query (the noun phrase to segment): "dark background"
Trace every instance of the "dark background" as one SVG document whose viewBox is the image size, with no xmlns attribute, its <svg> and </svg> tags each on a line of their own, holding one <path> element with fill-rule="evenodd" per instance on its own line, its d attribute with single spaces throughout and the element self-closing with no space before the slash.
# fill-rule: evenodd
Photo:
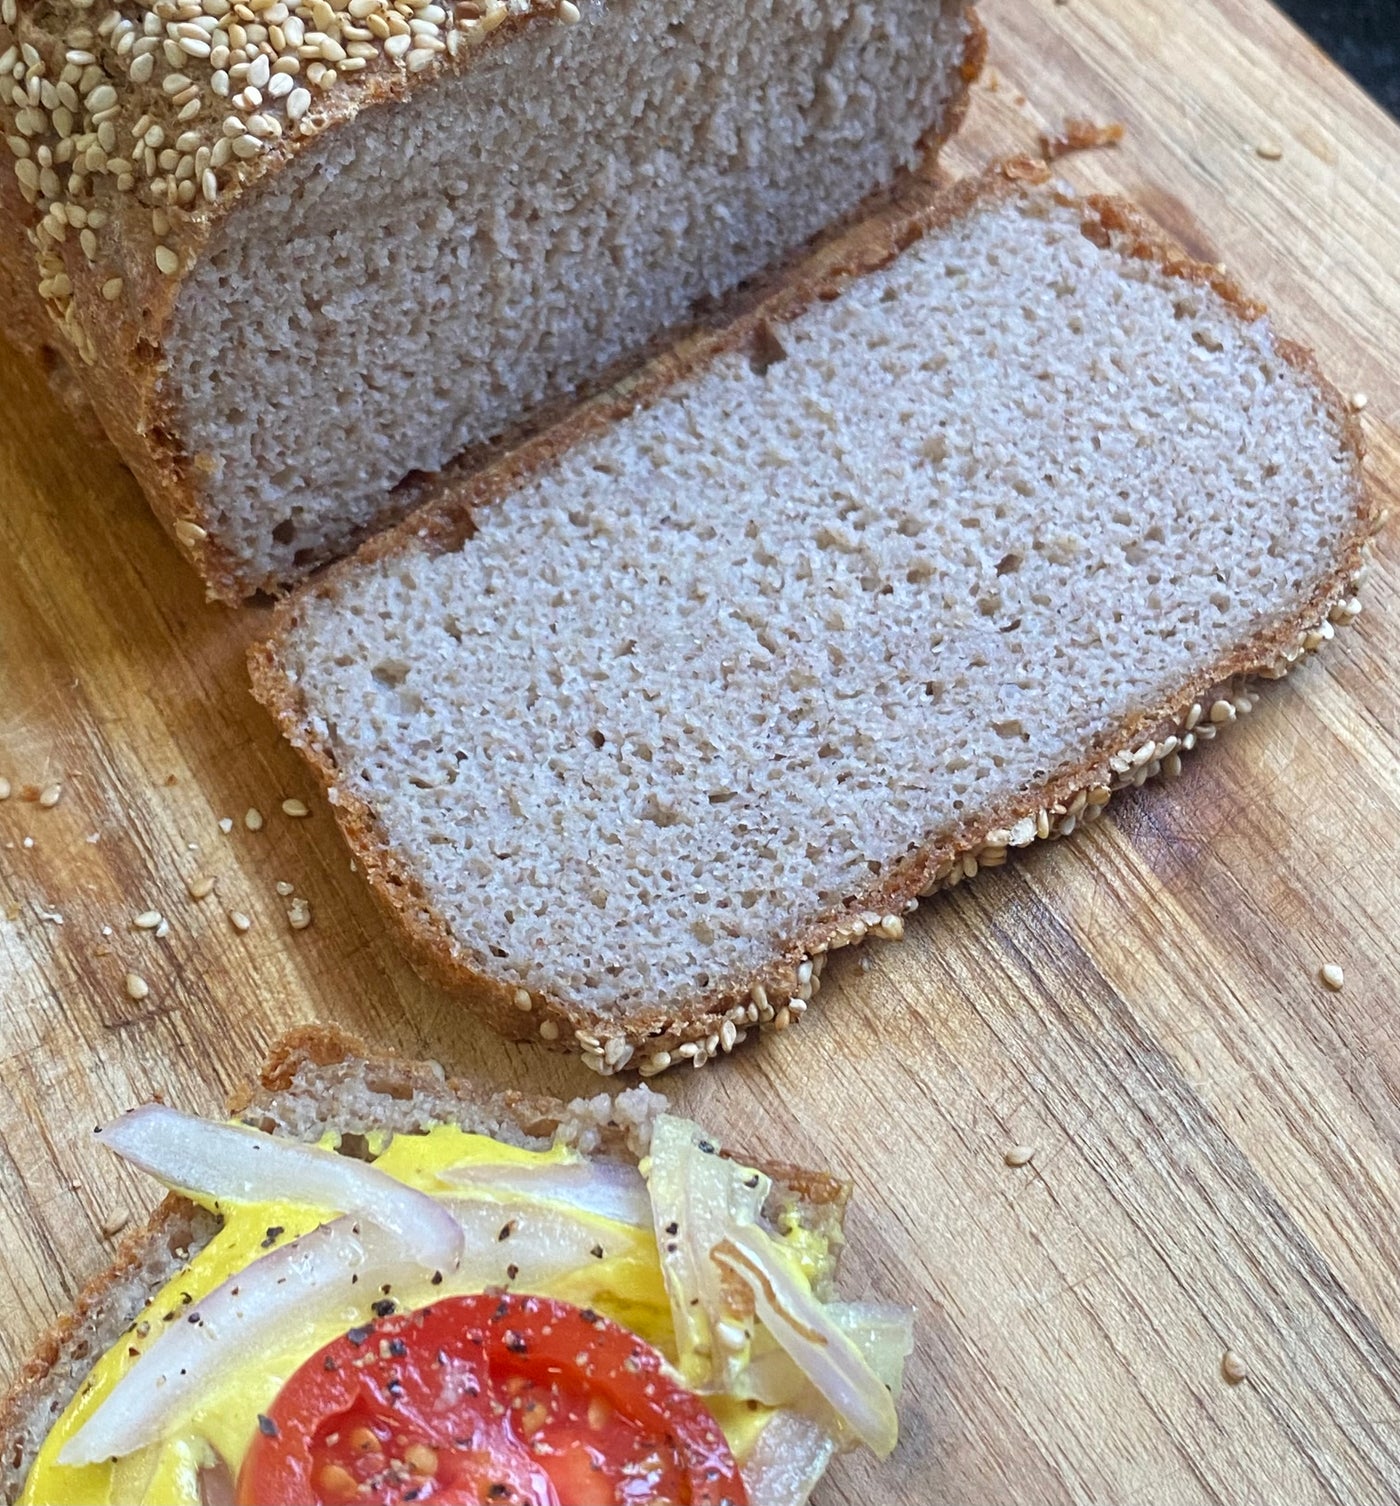
<svg viewBox="0 0 1400 1506">
<path fill-rule="evenodd" d="M 1400 0 L 1277 0 L 1283 10 L 1392 114 L 1400 118 Z"/>
</svg>

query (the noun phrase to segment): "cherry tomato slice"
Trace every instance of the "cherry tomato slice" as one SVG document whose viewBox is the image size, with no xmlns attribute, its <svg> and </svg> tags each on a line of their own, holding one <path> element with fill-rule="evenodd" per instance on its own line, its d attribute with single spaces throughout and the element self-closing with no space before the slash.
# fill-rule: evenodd
<svg viewBox="0 0 1400 1506">
<path fill-rule="evenodd" d="M 255 1434 L 239 1474 L 238 1506 L 387 1506 L 413 1502 L 459 1506 L 747 1506 L 746 1490 L 722 1432 L 700 1399 L 668 1377 L 662 1357 L 628 1330 L 585 1309 L 543 1297 L 488 1293 L 447 1298 L 415 1312 L 392 1315 L 350 1331 L 312 1356 L 286 1382 Z"/>
</svg>

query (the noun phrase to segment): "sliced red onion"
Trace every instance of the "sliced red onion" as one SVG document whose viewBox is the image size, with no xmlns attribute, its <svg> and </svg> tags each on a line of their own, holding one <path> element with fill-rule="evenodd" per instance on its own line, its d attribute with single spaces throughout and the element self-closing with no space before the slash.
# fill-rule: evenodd
<svg viewBox="0 0 1400 1506">
<path fill-rule="evenodd" d="M 541 1164 L 466 1164 L 440 1172 L 441 1180 L 464 1189 L 479 1189 L 518 1198 L 540 1199 L 639 1228 L 651 1226 L 652 1213 L 645 1182 L 635 1165 L 619 1161 L 581 1161 L 564 1163 L 548 1162 Z"/>
<path fill-rule="evenodd" d="M 812 1490 L 822 1476 L 836 1448 L 835 1439 L 815 1422 L 794 1412 L 778 1411 L 766 1425 L 741 1470 L 750 1506 L 805 1506 Z"/>
<path fill-rule="evenodd" d="M 356 1159 L 240 1126 L 213 1123 L 154 1102 L 128 1112 L 98 1132 L 99 1142 L 175 1190 L 230 1202 L 289 1202 L 355 1216 L 371 1222 L 396 1237 L 400 1258 L 411 1258 L 425 1270 L 452 1271 L 461 1253 L 462 1234 L 455 1220 L 437 1201 Z"/>
<path fill-rule="evenodd" d="M 314 1333 L 324 1324 L 347 1328 L 364 1318 L 382 1286 L 423 1280 L 419 1262 L 406 1253 L 397 1236 L 371 1223 L 343 1216 L 263 1255 L 188 1309 L 183 1309 L 125 1373 L 89 1419 L 58 1453 L 60 1465 L 90 1464 L 125 1455 L 161 1438 L 210 1390 L 211 1378 L 227 1373 L 252 1354 L 281 1349 L 298 1330 Z"/>
<path fill-rule="evenodd" d="M 898 1419 L 890 1392 L 845 1331 L 831 1317 L 769 1239 L 757 1228 L 736 1226 L 711 1250 L 712 1259 L 742 1279 L 752 1293 L 756 1315 L 828 1404 L 843 1425 L 882 1458 L 892 1451 L 898 1439 Z"/>
</svg>

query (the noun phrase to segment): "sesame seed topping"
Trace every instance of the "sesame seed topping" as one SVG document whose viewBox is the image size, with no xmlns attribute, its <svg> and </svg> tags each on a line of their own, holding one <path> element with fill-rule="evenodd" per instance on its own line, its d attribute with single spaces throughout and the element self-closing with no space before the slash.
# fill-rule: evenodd
<svg viewBox="0 0 1400 1506">
<path fill-rule="evenodd" d="M 246 913 L 235 910 L 229 912 L 228 918 L 234 929 L 241 933 L 246 933 L 250 928 L 252 923 L 250 918 Z"/>
<path fill-rule="evenodd" d="M 164 275 L 173 276 L 179 269 L 179 258 L 173 250 L 164 245 L 158 245 L 155 250 L 155 261 L 158 268 Z"/>
<path fill-rule="evenodd" d="M 198 902 L 208 897 L 214 890 L 216 882 L 215 877 L 206 875 L 196 877 L 188 882 L 187 891 L 191 900 Z"/>
<path fill-rule="evenodd" d="M 124 986 L 127 996 L 134 1001 L 144 1000 L 148 996 L 150 991 L 149 986 L 145 979 L 135 972 L 129 972 L 125 975 Z"/>
<path fill-rule="evenodd" d="M 61 797 L 62 791 L 61 785 L 54 783 L 43 788 L 38 797 L 38 804 L 43 808 L 50 809 L 57 805 Z"/>
<path fill-rule="evenodd" d="M 203 527 L 191 520 L 182 518 L 177 520 L 174 525 L 174 529 L 177 539 L 189 546 L 194 546 L 204 541 L 208 537 L 207 532 Z"/>
<path fill-rule="evenodd" d="M 1327 988 L 1333 991 L 1340 991 L 1344 985 L 1344 972 L 1341 966 L 1335 963 L 1330 962 L 1325 964 L 1320 968 L 1319 975 L 1321 980 Z"/>
<path fill-rule="evenodd" d="M 1258 144 L 1255 149 L 1258 156 L 1264 160 L 1273 161 L 1281 159 L 1283 155 L 1282 147 L 1277 143 L 1271 140 L 1266 140 Z"/>
<path fill-rule="evenodd" d="M 1227 1349 L 1222 1356 L 1221 1365 L 1221 1372 L 1224 1379 L 1229 1385 L 1237 1385 L 1245 1379 L 1248 1373 L 1247 1365 L 1240 1354 L 1232 1349 Z"/>
<path fill-rule="evenodd" d="M 310 815 L 309 807 L 302 801 L 296 798 L 289 798 L 282 801 L 281 808 L 284 814 L 292 818 L 304 818 Z"/>
<path fill-rule="evenodd" d="M 254 832 L 261 830 L 264 824 L 264 819 L 260 811 L 256 808 L 249 808 L 244 817 L 244 824 L 247 829 Z"/>
<path fill-rule="evenodd" d="M 1005 1151 L 1003 1158 L 1004 1162 L 1009 1168 L 1022 1168 L 1031 1161 L 1036 1153 L 1035 1148 L 1028 1145 L 1018 1144 L 1010 1147 Z"/>
<path fill-rule="evenodd" d="M 102 1238 L 112 1238 L 123 1231 L 131 1223 L 131 1215 L 123 1210 L 119 1210 L 106 1217 L 99 1227 Z"/>
<path fill-rule="evenodd" d="M 160 925 L 163 918 L 160 912 L 156 910 L 147 910 L 136 915 L 132 922 L 134 928 L 140 930 L 156 930 Z"/>
<path fill-rule="evenodd" d="M 542 1039 L 549 1041 L 558 1040 L 560 1032 L 557 1022 L 551 1019 L 546 1019 L 539 1025 L 539 1034 Z"/>
</svg>

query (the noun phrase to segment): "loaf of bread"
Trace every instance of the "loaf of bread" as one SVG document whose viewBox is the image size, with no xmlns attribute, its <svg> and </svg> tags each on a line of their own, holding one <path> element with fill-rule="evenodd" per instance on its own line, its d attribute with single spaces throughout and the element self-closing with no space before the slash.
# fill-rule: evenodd
<svg viewBox="0 0 1400 1506">
<path fill-rule="evenodd" d="M 1114 787 L 1141 783 L 1252 705 L 1249 676 L 1277 677 L 1357 610 L 1352 591 L 1371 522 L 1356 421 L 1310 361 L 1220 274 L 1173 253 L 1128 206 L 1023 184 L 1003 173 L 869 222 L 814 260 L 724 332 L 659 362 L 629 394 L 596 403 L 445 496 L 281 605 L 274 638 L 252 652 L 255 689 L 322 780 L 363 870 L 428 977 L 453 987 L 500 1029 L 571 1047 L 601 1072 L 703 1061 L 767 1022 L 782 1029 L 808 1005 L 826 953 L 866 936 L 898 937 L 917 899 L 1100 814 Z"/>
<path fill-rule="evenodd" d="M 644 1152 L 653 1120 L 667 1108 L 665 1098 L 644 1088 L 570 1102 L 490 1090 L 478 1084 L 446 1077 L 436 1064 L 409 1061 L 378 1051 L 337 1030 L 311 1025 L 276 1042 L 257 1085 L 241 1092 L 229 1107 L 239 1120 L 263 1131 L 310 1142 L 332 1134 L 348 1153 L 366 1137 L 384 1133 L 415 1133 L 444 1122 L 527 1148 L 544 1149 L 556 1140 L 587 1154 L 634 1160 Z M 154 1294 L 188 1264 L 217 1231 L 219 1219 L 186 1198 L 171 1193 L 144 1226 L 125 1237 L 115 1262 L 84 1289 L 72 1310 L 45 1336 L 7 1394 L 0 1395 L 0 1503 L 9 1506 L 18 1499 L 36 1452 L 98 1358 L 114 1344 Z M 827 1240 L 826 1267 L 816 1273 L 816 1289 L 828 1293 L 836 1271 L 849 1184 L 825 1172 L 755 1161 L 775 1182 L 766 1211 L 774 1222 L 791 1213 Z"/>
<path fill-rule="evenodd" d="M 157 0 L 133 9 L 103 0 L 0 0 L 0 118 L 12 169 L 0 174 L 0 306 L 9 338 L 66 361 L 173 536 L 224 600 L 283 585 L 405 509 L 410 479 L 503 432 L 630 358 L 695 306 L 781 258 L 920 160 L 956 125 L 982 54 L 982 33 L 964 0 L 763 0 L 747 5 L 655 0 Z"/>
</svg>

